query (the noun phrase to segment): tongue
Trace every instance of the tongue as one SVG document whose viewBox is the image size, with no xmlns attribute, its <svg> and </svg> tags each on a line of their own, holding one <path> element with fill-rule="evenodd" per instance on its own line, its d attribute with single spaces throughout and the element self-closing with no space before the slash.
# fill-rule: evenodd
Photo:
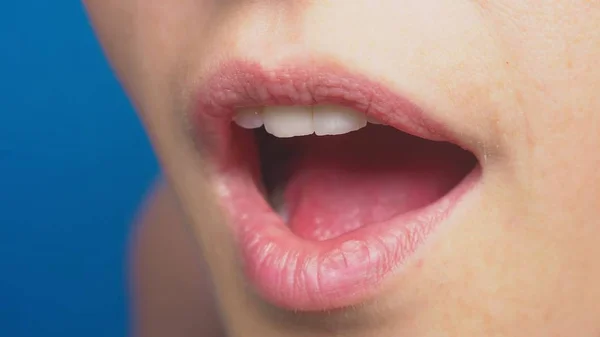
<svg viewBox="0 0 600 337">
<path fill-rule="evenodd" d="M 289 227 L 297 235 L 306 239 L 321 241 L 331 239 L 362 227 L 382 222 L 432 203 L 444 195 L 463 178 L 472 165 L 469 154 L 448 144 L 435 143 L 406 136 L 401 137 L 402 141 L 398 142 L 398 131 L 393 131 L 395 139 L 391 144 L 389 138 L 380 134 L 365 141 L 365 137 L 344 136 L 312 138 L 304 147 L 304 155 L 300 156 L 294 164 L 284 194 Z"/>
</svg>

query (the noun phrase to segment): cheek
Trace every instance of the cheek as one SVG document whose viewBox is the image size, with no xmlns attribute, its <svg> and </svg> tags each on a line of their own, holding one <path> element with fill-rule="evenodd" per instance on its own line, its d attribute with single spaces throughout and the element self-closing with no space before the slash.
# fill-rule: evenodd
<svg viewBox="0 0 600 337">
<path fill-rule="evenodd" d="M 121 1 L 115 0 L 87 0 L 84 3 L 95 32 L 102 46 L 104 52 L 123 85 L 128 89 L 134 87 L 132 80 L 136 71 L 136 63 L 134 49 L 132 48 L 135 44 L 134 36 L 135 28 L 134 21 L 133 0 L 127 0 Z"/>
<path fill-rule="evenodd" d="M 494 36 L 506 60 L 505 70 L 510 81 L 506 83 L 514 97 L 513 111 L 504 111 L 500 117 L 506 122 L 501 131 L 509 131 L 504 136 L 511 144 L 511 151 L 515 159 L 513 165 L 520 187 L 528 197 L 524 202 L 531 210 L 544 207 L 539 216 L 544 214 L 554 222 L 570 222 L 589 223 L 590 216 L 598 213 L 597 206 L 600 187 L 596 169 L 600 163 L 600 154 L 597 150 L 600 139 L 600 102 L 597 98 L 600 85 L 600 68 L 595 66 L 600 56 L 600 3 L 587 1 L 548 1 L 537 3 L 514 0 L 504 0 L 493 2 L 481 2 L 482 13 L 493 26 Z M 560 232 L 573 225 L 554 229 Z"/>
<path fill-rule="evenodd" d="M 215 10 L 215 0 L 183 0 L 175 2 L 156 0 L 87 0 L 85 4 L 91 20 L 104 50 L 116 73 L 134 102 L 143 102 L 151 87 L 158 85 L 163 89 L 163 97 L 166 88 L 165 84 L 176 68 L 180 66 L 186 55 L 190 55 L 189 49 L 203 44 L 203 38 L 206 34 L 209 21 Z"/>
</svg>

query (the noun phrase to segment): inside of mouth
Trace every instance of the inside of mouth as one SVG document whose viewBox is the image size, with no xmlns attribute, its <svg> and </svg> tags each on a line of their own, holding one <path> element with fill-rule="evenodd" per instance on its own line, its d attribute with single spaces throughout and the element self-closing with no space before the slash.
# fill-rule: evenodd
<svg viewBox="0 0 600 337">
<path fill-rule="evenodd" d="M 283 139 L 274 137 L 261 129 L 255 130 L 259 154 L 262 179 L 261 188 L 267 201 L 294 233 L 301 238 L 317 241 L 329 240 L 366 226 L 375 225 L 434 203 L 458 185 L 477 164 L 476 157 L 452 144 L 426 140 L 406 134 L 387 126 L 370 124 L 366 128 L 343 135 L 329 136 L 308 136 Z"/>
</svg>

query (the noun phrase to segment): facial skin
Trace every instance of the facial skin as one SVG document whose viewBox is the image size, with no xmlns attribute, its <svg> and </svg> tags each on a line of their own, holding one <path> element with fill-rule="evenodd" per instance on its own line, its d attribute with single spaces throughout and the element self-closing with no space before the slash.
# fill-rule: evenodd
<svg viewBox="0 0 600 337">
<path fill-rule="evenodd" d="M 144 122 L 169 181 L 209 265 L 223 319 L 231 336 L 514 336 L 600 336 L 600 172 L 600 67 L 600 2 L 579 0 L 542 1 L 352 0 L 271 1 L 267 0 L 86 0 L 86 6 L 108 56 Z M 264 303 L 248 289 L 238 263 L 226 217 L 214 201 L 207 160 L 196 151 L 181 117 L 194 101 L 194 91 L 215 65 L 233 58 L 242 58 L 261 63 L 266 69 L 294 61 L 318 58 L 352 69 L 406 95 L 438 120 L 453 126 L 469 142 L 483 169 L 482 185 L 420 253 L 419 263 L 410 263 L 391 281 L 392 286 L 362 305 L 329 313 L 292 314 Z"/>
</svg>

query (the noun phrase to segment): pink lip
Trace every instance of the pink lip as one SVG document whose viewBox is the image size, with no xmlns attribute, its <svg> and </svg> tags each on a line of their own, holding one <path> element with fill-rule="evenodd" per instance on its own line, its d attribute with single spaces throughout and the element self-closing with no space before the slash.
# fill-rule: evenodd
<svg viewBox="0 0 600 337">
<path fill-rule="evenodd" d="M 221 67 L 202 85 L 195 112 L 192 117 L 205 153 L 212 158 L 214 178 L 220 201 L 229 216 L 246 278 L 263 299 L 281 308 L 300 311 L 322 311 L 354 305 L 369 299 L 382 289 L 384 281 L 402 266 L 426 240 L 431 232 L 446 219 L 463 196 L 473 189 L 480 176 L 479 166 L 449 193 L 431 205 L 402 215 L 387 222 L 363 228 L 332 240 L 320 242 L 306 241 L 294 235 L 271 209 L 256 187 L 256 168 L 250 164 L 256 161 L 255 148 L 248 133 L 233 131 L 230 125 L 235 107 L 278 105 L 311 105 L 321 103 L 334 103 L 352 107 L 407 133 L 427 139 L 456 142 L 444 126 L 429 119 L 423 111 L 406 99 L 362 76 L 349 73 L 339 67 L 327 65 L 320 66 L 279 68 L 275 70 L 265 70 L 258 63 L 232 62 Z"/>
</svg>

